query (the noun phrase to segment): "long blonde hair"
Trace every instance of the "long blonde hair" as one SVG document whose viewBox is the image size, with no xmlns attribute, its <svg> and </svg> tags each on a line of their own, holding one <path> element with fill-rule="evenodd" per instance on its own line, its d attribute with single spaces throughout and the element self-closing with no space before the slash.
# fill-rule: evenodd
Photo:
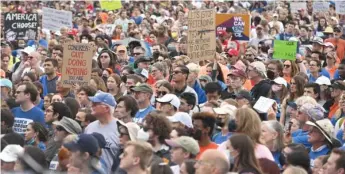
<svg viewBox="0 0 345 174">
<path fill-rule="evenodd" d="M 258 114 L 252 109 L 248 108 L 241 108 L 236 110 L 236 121 L 237 125 L 236 132 L 245 134 L 249 136 L 252 140 L 254 144 L 258 143 L 261 144 L 260 140 L 261 128 L 261 121 Z"/>
</svg>

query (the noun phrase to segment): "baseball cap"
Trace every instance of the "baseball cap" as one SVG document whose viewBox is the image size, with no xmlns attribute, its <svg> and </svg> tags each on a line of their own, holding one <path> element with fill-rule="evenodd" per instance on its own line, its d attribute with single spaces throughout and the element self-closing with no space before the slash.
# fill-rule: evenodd
<svg viewBox="0 0 345 174">
<path fill-rule="evenodd" d="M 330 86 L 331 84 L 331 83 L 330 79 L 324 76 L 321 76 L 317 78 L 315 82 L 316 84 L 321 85 L 325 85 Z"/>
<path fill-rule="evenodd" d="M 325 119 L 319 120 L 315 122 L 309 121 L 306 122 L 306 124 L 311 126 L 315 127 L 321 131 L 321 132 L 327 140 L 329 142 L 332 144 L 333 144 L 332 137 L 334 131 L 334 127 L 330 120 L 326 118 Z"/>
<path fill-rule="evenodd" d="M 145 83 L 142 83 L 130 89 L 137 92 L 147 92 L 153 94 L 153 90 L 152 90 L 151 86 Z"/>
<path fill-rule="evenodd" d="M 116 102 L 114 98 L 110 93 L 106 93 L 99 90 L 95 95 L 96 96 L 90 97 L 89 96 L 89 100 L 95 103 L 103 103 L 111 106 L 114 107 L 116 106 Z"/>
<path fill-rule="evenodd" d="M 7 87 L 11 89 L 12 89 L 13 86 L 11 81 L 8 79 L 0 79 L 0 86 L 3 87 Z"/>
<path fill-rule="evenodd" d="M 90 135 L 94 136 L 94 139 L 95 137 L 98 143 L 100 148 L 104 149 L 106 146 L 106 141 L 103 135 L 97 132 L 94 132 Z"/>
<path fill-rule="evenodd" d="M 213 109 L 216 114 L 225 115 L 223 114 L 228 114 L 232 116 L 234 116 L 235 115 L 236 107 L 232 105 L 228 104 L 222 106 L 221 107 L 215 108 L 213 108 Z"/>
<path fill-rule="evenodd" d="M 190 137 L 184 136 L 182 136 L 175 139 L 166 139 L 165 141 L 169 146 L 174 147 L 180 147 L 184 149 L 188 152 L 194 154 L 192 155 L 197 155 L 199 153 L 200 149 L 197 141 L 194 139 Z"/>
<path fill-rule="evenodd" d="M 239 54 L 239 52 L 238 51 L 234 49 L 230 49 L 230 51 L 229 49 L 227 53 L 232 56 L 238 56 Z"/>
<path fill-rule="evenodd" d="M 139 58 L 134 62 L 134 65 L 133 65 L 135 69 L 138 68 L 138 64 L 142 62 L 151 62 L 151 59 L 147 57 L 143 56 Z"/>
<path fill-rule="evenodd" d="M 13 162 L 17 161 L 18 157 L 23 153 L 24 153 L 24 148 L 19 145 L 14 144 L 10 144 L 8 145 L 1 151 L 0 156 L 1 161 L 8 162 Z"/>
<path fill-rule="evenodd" d="M 140 76 L 145 77 L 147 80 L 149 76 L 149 72 L 145 69 L 139 68 L 135 70 L 135 73 Z"/>
<path fill-rule="evenodd" d="M 345 90 L 345 86 L 344 82 L 335 81 L 331 86 L 333 88 L 338 89 Z"/>
<path fill-rule="evenodd" d="M 199 80 L 203 80 L 209 82 L 213 81 L 212 80 L 210 76 L 206 75 L 201 75 L 199 78 Z"/>
<path fill-rule="evenodd" d="M 313 38 L 312 43 L 317 43 L 321 45 L 325 45 L 323 43 L 323 39 L 319 37 L 314 37 L 314 40 Z"/>
<path fill-rule="evenodd" d="M 223 36 L 226 35 L 226 31 L 222 30 L 217 32 L 219 36 Z"/>
<path fill-rule="evenodd" d="M 320 120 L 324 118 L 325 114 L 324 115 L 325 111 L 325 110 L 321 105 L 317 104 L 316 105 L 314 104 L 307 103 L 303 104 L 299 110 L 303 113 L 309 116 L 313 120 Z"/>
<path fill-rule="evenodd" d="M 297 110 L 297 104 L 295 102 L 289 101 L 291 102 L 287 102 L 287 105 L 292 108 L 296 110 Z"/>
<path fill-rule="evenodd" d="M 231 70 L 232 71 L 228 74 L 231 75 L 238 77 L 246 77 L 246 73 L 240 69 L 235 69 Z"/>
<path fill-rule="evenodd" d="M 126 128 L 129 134 L 129 137 L 131 141 L 136 141 L 137 139 L 138 133 L 140 129 L 140 128 L 136 123 L 132 122 L 124 123 L 123 121 L 119 120 L 117 122 L 118 128 L 119 130 L 121 126 Z M 120 133 L 120 130 L 119 131 Z"/>
<path fill-rule="evenodd" d="M 283 85 L 286 87 L 287 87 L 287 82 L 284 78 L 280 77 L 278 77 L 274 79 L 273 82 L 273 83 Z"/>
<path fill-rule="evenodd" d="M 36 50 L 32 47 L 28 46 L 29 47 L 26 47 L 21 51 L 27 54 L 29 54 L 35 51 Z"/>
<path fill-rule="evenodd" d="M 122 45 L 118 45 L 120 46 L 117 46 L 116 50 L 119 51 L 126 51 L 126 49 L 127 51 L 126 46 Z"/>
<path fill-rule="evenodd" d="M 174 94 L 165 94 L 163 97 L 159 98 L 156 99 L 157 102 L 162 103 L 169 103 L 175 107 L 175 108 L 179 108 L 180 104 L 180 99 Z"/>
<path fill-rule="evenodd" d="M 341 32 L 342 30 L 341 26 L 336 26 L 333 28 L 334 32 Z"/>
<path fill-rule="evenodd" d="M 240 90 L 237 94 L 235 94 L 236 99 L 240 99 L 244 98 L 248 100 L 248 101 L 252 101 L 253 99 L 249 91 L 244 90 Z"/>
<path fill-rule="evenodd" d="M 249 65 L 252 67 L 259 73 L 261 74 L 265 77 L 267 77 L 266 72 L 266 68 L 263 62 L 257 61 L 253 62 Z"/>
<path fill-rule="evenodd" d="M 61 126 L 69 133 L 74 134 L 78 134 L 82 132 L 82 128 L 80 126 L 76 121 L 72 119 L 67 117 L 63 117 L 60 121 L 54 121 L 53 124 L 56 125 Z"/>
<path fill-rule="evenodd" d="M 171 116 L 167 118 L 171 121 L 170 122 L 174 123 L 179 122 L 188 127 L 189 128 L 193 128 L 192 120 L 190 115 L 184 112 L 178 112 L 176 113 L 172 116 Z"/>
<path fill-rule="evenodd" d="M 80 134 L 74 141 L 67 143 L 64 144 L 64 147 L 68 149 L 69 151 L 74 152 L 78 151 L 87 152 L 92 156 L 93 156 L 97 153 L 99 146 L 97 139 L 92 135 L 90 134 Z"/>
</svg>

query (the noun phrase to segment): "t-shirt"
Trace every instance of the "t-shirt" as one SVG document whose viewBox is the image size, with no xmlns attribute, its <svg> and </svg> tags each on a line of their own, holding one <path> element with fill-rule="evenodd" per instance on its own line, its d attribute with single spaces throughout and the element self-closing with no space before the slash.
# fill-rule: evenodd
<svg viewBox="0 0 345 174">
<path fill-rule="evenodd" d="M 203 152 L 209 149 L 217 149 L 218 147 L 218 145 L 216 143 L 212 142 L 211 143 L 205 146 L 201 146 L 199 145 L 200 150 L 197 156 L 196 157 L 197 161 L 198 160 Z"/>
<path fill-rule="evenodd" d="M 301 129 L 296 130 L 293 134 L 292 132 L 292 142 L 298 144 L 302 144 L 307 148 L 311 148 L 311 144 L 308 141 L 308 131 L 304 131 Z"/>
<path fill-rule="evenodd" d="M 141 124 L 143 120 L 146 116 L 147 115 L 152 111 L 156 109 L 154 107 L 150 105 L 150 106 L 145 109 L 140 110 L 138 111 L 133 119 L 134 122 L 140 124 Z"/>
<path fill-rule="evenodd" d="M 311 167 L 314 167 L 314 160 L 318 157 L 323 155 L 327 155 L 328 154 L 330 150 L 327 146 L 328 145 L 324 145 L 318 148 L 319 149 L 313 150 L 311 147 L 309 154 L 310 159 L 310 163 Z"/>
<path fill-rule="evenodd" d="M 106 145 L 104 149 L 103 149 L 101 158 L 105 161 L 106 166 L 112 166 L 114 158 L 119 158 L 114 155 L 116 155 L 118 150 L 119 150 L 119 134 L 117 126 L 117 120 L 113 119 L 109 124 L 105 125 L 101 125 L 101 123 L 97 120 L 89 124 L 85 129 L 84 133 L 89 134 L 96 132 L 101 134 L 105 137 Z M 111 173 L 111 167 L 109 167 L 107 172 L 105 173 Z"/>
<path fill-rule="evenodd" d="M 256 144 L 255 149 L 255 155 L 257 159 L 264 158 L 266 158 L 272 161 L 274 161 L 273 155 L 272 154 L 269 149 L 265 146 L 261 144 Z"/>
<path fill-rule="evenodd" d="M 59 77 L 57 76 L 51 80 L 49 80 L 47 79 L 47 75 L 45 75 L 41 77 L 40 80 L 39 80 L 43 87 L 43 96 L 45 96 L 50 93 L 54 93 L 58 92 L 56 90 L 56 81 L 57 81 Z"/>
<path fill-rule="evenodd" d="M 25 112 L 20 108 L 22 107 L 17 107 L 12 109 L 12 112 L 15 118 L 13 128 L 13 130 L 17 133 L 24 135 L 25 132 L 28 124 L 32 122 L 39 122 L 43 125 L 45 125 L 44 114 L 44 112 L 39 108 L 35 106 L 33 108 Z"/>
<path fill-rule="evenodd" d="M 231 137 L 232 133 L 229 132 L 225 135 L 224 135 L 220 132 L 216 134 L 212 137 L 212 141 L 216 143 L 216 144 L 220 144 L 226 141 Z"/>
</svg>

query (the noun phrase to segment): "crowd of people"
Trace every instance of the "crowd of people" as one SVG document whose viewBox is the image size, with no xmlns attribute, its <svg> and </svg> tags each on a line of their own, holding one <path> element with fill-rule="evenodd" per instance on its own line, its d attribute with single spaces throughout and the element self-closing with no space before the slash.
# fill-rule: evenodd
<svg viewBox="0 0 345 174">
<path fill-rule="evenodd" d="M 58 32 L 39 27 L 39 37 L 35 40 L 21 40 L 7 41 L 2 27 L 1 49 L 1 154 L 1 173 L 37 173 L 106 174 L 111 173 L 148 174 L 225 174 L 230 172 L 244 174 L 345 174 L 345 37 L 344 33 L 345 15 L 337 14 L 336 2 L 328 0 L 329 10 L 322 12 L 313 12 L 313 1 L 307 0 L 305 8 L 292 11 L 291 1 L 194 1 L 123 1 L 120 10 L 105 10 L 98 1 L 1 1 L 2 25 L 4 13 L 38 13 L 41 22 L 43 6 L 73 12 L 73 28 L 62 27 Z M 196 62 L 188 57 L 188 11 L 212 8 L 218 13 L 247 14 L 251 16 L 250 41 L 236 40 L 233 27 L 222 31 L 217 30 L 216 53 L 213 59 Z M 96 48 L 92 60 L 91 79 L 87 85 L 74 84 L 70 87 L 63 86 L 61 79 L 63 71 L 64 43 L 80 43 L 91 44 Z M 298 50 L 293 61 L 274 58 L 274 44 L 275 40 L 298 42 Z M 267 107 L 266 111 L 256 106 Z M 261 101 L 274 101 L 265 103 Z"/>
</svg>

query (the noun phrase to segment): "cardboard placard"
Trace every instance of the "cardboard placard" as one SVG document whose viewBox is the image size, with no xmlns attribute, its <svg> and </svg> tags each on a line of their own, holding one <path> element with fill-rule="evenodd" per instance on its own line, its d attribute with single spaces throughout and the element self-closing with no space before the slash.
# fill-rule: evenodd
<svg viewBox="0 0 345 174">
<path fill-rule="evenodd" d="M 345 13 L 345 5 L 344 1 L 335 1 L 335 6 L 336 12 L 337 14 L 341 14 L 344 15 Z"/>
<path fill-rule="evenodd" d="M 250 15 L 248 14 L 217 14 L 216 17 L 216 25 L 217 37 L 219 31 L 226 31 L 227 28 L 231 28 L 234 34 L 235 40 L 238 40 L 249 41 L 250 37 L 250 26 L 251 28 L 250 21 Z"/>
<path fill-rule="evenodd" d="M 290 2 L 290 7 L 291 13 L 297 13 L 299 9 L 302 9 L 307 10 L 307 6 L 306 2 Z"/>
<path fill-rule="evenodd" d="M 274 48 L 273 58 L 276 59 L 292 60 L 296 60 L 296 55 L 298 52 L 298 42 L 296 41 L 288 41 L 278 40 L 274 40 L 274 44 L 273 48 Z"/>
<path fill-rule="evenodd" d="M 94 50 L 95 48 L 91 45 L 87 44 L 75 43 L 65 43 L 63 46 L 63 54 L 62 75 L 61 80 L 63 88 L 64 87 L 70 88 L 73 84 L 79 84 L 80 86 L 88 84 L 91 78 L 92 62 L 92 58 L 94 54 Z"/>
<path fill-rule="evenodd" d="M 329 2 L 315 1 L 313 3 L 313 13 L 320 12 L 327 12 L 329 9 Z"/>
<path fill-rule="evenodd" d="M 38 34 L 39 18 L 37 13 L 25 13 L 27 14 L 21 13 L 5 13 L 4 16 L 4 32 L 6 41 L 25 40 L 37 40 L 38 36 Z"/>
<path fill-rule="evenodd" d="M 188 37 L 187 42 L 188 46 L 187 53 L 188 56 L 192 61 L 197 62 L 204 60 L 212 60 L 215 58 L 216 50 L 216 43 L 215 20 L 215 16 L 216 14 L 214 8 L 209 10 L 201 10 L 189 11 L 188 16 Z"/>
<path fill-rule="evenodd" d="M 104 31 L 108 36 L 112 36 L 113 34 L 114 28 L 115 30 L 115 25 L 113 24 L 106 24 L 104 27 Z"/>
<path fill-rule="evenodd" d="M 42 28 L 47 29 L 48 29 L 55 32 L 60 30 L 62 27 L 71 28 L 73 27 L 72 20 L 72 12 L 70 11 L 58 10 L 51 8 L 43 7 L 42 24 Z"/>
<path fill-rule="evenodd" d="M 261 96 L 260 97 L 258 101 L 257 99 L 257 101 L 253 107 L 254 109 L 260 113 L 267 113 L 270 108 L 275 102 L 275 100 Z"/>
<path fill-rule="evenodd" d="M 122 5 L 121 0 L 100 0 L 101 9 L 108 10 L 108 11 L 115 10 L 122 8 Z"/>
</svg>

